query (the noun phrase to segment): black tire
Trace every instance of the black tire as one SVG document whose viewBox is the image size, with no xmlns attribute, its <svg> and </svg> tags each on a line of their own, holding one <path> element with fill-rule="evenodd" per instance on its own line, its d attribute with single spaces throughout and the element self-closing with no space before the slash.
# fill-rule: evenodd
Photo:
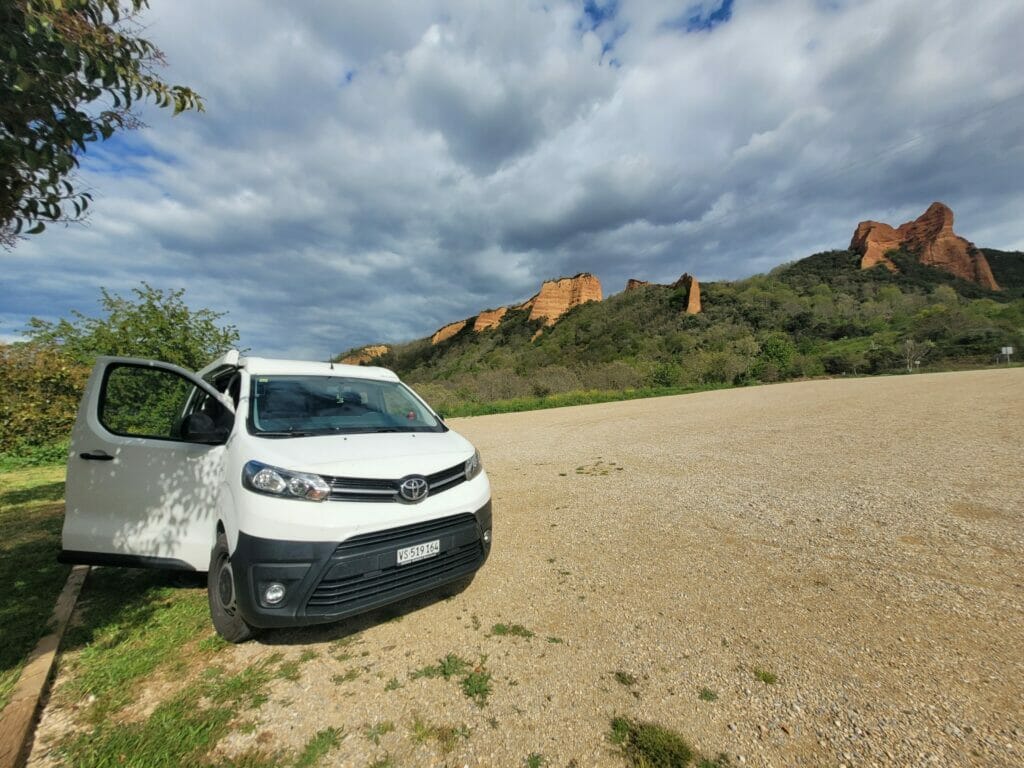
<svg viewBox="0 0 1024 768">
<path fill-rule="evenodd" d="M 243 643 L 255 635 L 254 628 L 247 624 L 238 611 L 235 597 L 234 580 L 232 572 L 226 537 L 223 532 L 219 532 L 211 556 L 207 580 L 208 598 L 212 622 L 218 634 L 225 640 L 232 643 Z"/>
</svg>

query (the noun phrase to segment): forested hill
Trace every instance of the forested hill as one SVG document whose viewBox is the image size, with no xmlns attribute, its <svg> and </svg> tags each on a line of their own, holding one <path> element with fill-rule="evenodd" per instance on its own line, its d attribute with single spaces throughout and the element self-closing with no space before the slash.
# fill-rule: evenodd
<svg viewBox="0 0 1024 768">
<path fill-rule="evenodd" d="M 1001 291 L 992 291 L 920 263 L 907 253 L 890 253 L 898 273 L 881 267 L 860 270 L 860 255 L 847 250 L 823 252 L 744 280 L 701 284 L 703 312 L 685 315 L 686 288 L 652 284 L 577 306 L 531 341 L 542 322 L 529 320 L 527 310 L 510 309 L 496 328 L 474 333 L 471 324 L 435 346 L 429 338 L 393 347 L 371 363 L 392 368 L 440 407 L 585 389 L 616 390 L 631 388 L 770 382 L 805 376 L 884 373 L 905 370 L 920 360 L 920 368 L 992 365 L 1002 346 L 1024 347 L 1024 253 L 984 250 Z"/>
</svg>

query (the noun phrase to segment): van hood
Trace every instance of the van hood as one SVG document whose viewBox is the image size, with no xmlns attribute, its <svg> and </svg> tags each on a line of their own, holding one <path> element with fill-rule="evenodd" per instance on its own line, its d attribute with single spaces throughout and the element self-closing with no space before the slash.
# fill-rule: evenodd
<svg viewBox="0 0 1024 768">
<path fill-rule="evenodd" d="M 252 455 L 246 458 L 287 469 L 332 476 L 384 479 L 398 479 L 411 474 L 429 475 L 465 461 L 474 453 L 474 446 L 454 430 L 443 433 L 398 433 L 327 435 L 289 438 L 264 438 L 247 435 L 246 441 Z"/>
</svg>

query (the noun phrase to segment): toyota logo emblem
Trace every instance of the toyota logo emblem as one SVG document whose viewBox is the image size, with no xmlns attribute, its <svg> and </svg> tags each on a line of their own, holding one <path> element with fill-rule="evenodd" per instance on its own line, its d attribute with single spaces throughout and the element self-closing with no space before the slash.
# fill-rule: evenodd
<svg viewBox="0 0 1024 768">
<path fill-rule="evenodd" d="M 399 493 L 404 500 L 412 502 L 418 502 L 427 497 L 429 490 L 429 486 L 427 480 L 420 476 L 410 476 L 401 481 L 399 487 Z"/>
</svg>

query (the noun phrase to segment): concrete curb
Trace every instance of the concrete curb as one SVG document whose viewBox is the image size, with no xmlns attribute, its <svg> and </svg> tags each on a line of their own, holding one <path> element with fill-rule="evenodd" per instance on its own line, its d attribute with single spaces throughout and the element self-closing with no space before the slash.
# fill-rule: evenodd
<svg viewBox="0 0 1024 768">
<path fill-rule="evenodd" d="M 29 656 L 0 721 L 0 768 L 17 768 L 24 764 L 40 701 L 47 687 L 57 650 L 89 569 L 87 565 L 74 566 L 57 600 L 51 620 L 52 632 L 41 638 Z"/>
</svg>

